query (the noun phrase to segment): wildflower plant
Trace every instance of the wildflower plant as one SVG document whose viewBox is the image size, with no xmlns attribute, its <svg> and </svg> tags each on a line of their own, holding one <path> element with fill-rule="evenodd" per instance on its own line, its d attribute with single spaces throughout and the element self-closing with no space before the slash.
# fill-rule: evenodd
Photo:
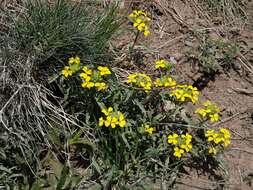
<svg viewBox="0 0 253 190">
<path fill-rule="evenodd" d="M 216 155 L 219 152 L 229 145 L 230 145 L 231 142 L 230 137 L 231 139 L 230 133 L 227 129 L 223 128 L 220 128 L 219 131 L 215 130 L 207 130 L 205 134 L 205 138 L 206 137 L 208 142 L 211 144 L 209 149 L 208 152 L 210 154 Z"/>
<path fill-rule="evenodd" d="M 145 133 L 146 132 L 150 135 L 152 135 L 155 129 L 154 128 L 154 127 L 149 126 L 151 125 L 146 124 L 144 125 L 145 129 Z"/>
<path fill-rule="evenodd" d="M 192 119 L 190 115 L 185 115 L 181 111 L 188 102 L 195 103 L 199 100 L 200 93 L 197 88 L 190 85 L 182 84 L 177 84 L 177 81 L 173 79 L 168 70 L 161 68 L 160 76 L 155 76 L 151 77 L 144 73 L 134 73 L 129 75 L 126 81 L 127 85 L 121 83 L 110 68 L 105 66 L 83 65 L 81 60 L 75 61 L 77 57 L 69 58 L 73 63 L 68 62 L 68 66 L 75 64 L 79 65 L 77 70 L 73 71 L 72 75 L 67 79 L 78 78 L 80 92 L 84 88 L 85 92 L 78 101 L 83 102 L 87 109 L 79 109 L 87 123 L 93 129 L 93 133 L 97 139 L 96 143 L 97 149 L 94 155 L 92 164 L 96 171 L 107 176 L 111 176 L 105 178 L 109 184 L 121 188 L 127 186 L 128 181 L 136 180 L 140 179 L 139 176 L 151 175 L 155 172 L 157 177 L 165 175 L 164 170 L 171 172 L 170 167 L 180 168 L 179 161 L 183 164 L 193 159 L 202 157 L 205 161 L 209 157 L 214 158 L 224 150 L 230 143 L 230 135 L 228 130 L 222 129 L 219 131 L 211 129 L 206 120 L 197 123 Z M 217 121 L 215 114 L 220 112 L 217 106 L 207 100 L 203 105 L 205 109 L 194 112 L 201 115 L 205 113 L 203 117 L 213 122 Z M 173 103 L 175 107 L 165 111 L 165 106 L 167 102 Z M 150 169 L 155 167 L 153 160 L 159 160 L 160 165 L 154 171 Z M 197 135 L 204 132 L 204 138 Z M 61 72 L 64 80 L 67 77 Z"/>
<path fill-rule="evenodd" d="M 111 107 L 107 108 L 109 109 L 105 108 L 101 110 L 103 111 L 100 111 L 104 114 L 105 118 L 101 117 L 99 119 L 99 126 L 101 127 L 103 126 L 108 127 L 115 128 L 116 126 L 123 127 L 126 125 L 126 121 L 123 114 L 121 112 L 117 111 L 118 112 L 113 111 L 113 108 Z"/>
<path fill-rule="evenodd" d="M 66 78 L 70 77 L 74 74 L 78 72 L 81 80 L 81 84 L 82 88 L 86 88 L 89 89 L 94 88 L 99 91 L 102 91 L 107 89 L 107 85 L 105 81 L 105 77 L 108 75 L 111 75 L 111 72 L 109 68 L 104 66 L 99 66 L 95 69 L 91 69 L 87 66 L 82 66 L 80 60 L 81 59 L 77 56 L 75 57 L 70 57 L 68 62 L 69 64 L 69 66 L 65 66 L 61 72 L 62 75 Z"/>
<path fill-rule="evenodd" d="M 160 59 L 162 60 L 157 60 L 155 63 L 155 68 L 158 69 L 166 70 L 166 71 L 170 72 L 172 68 L 172 64 L 168 61 L 164 59 Z"/>
<path fill-rule="evenodd" d="M 81 86 L 84 88 L 89 88 L 87 89 L 95 88 L 99 91 L 102 91 L 107 89 L 107 84 L 106 84 L 104 79 L 105 77 L 106 76 L 111 74 L 111 72 L 108 67 L 106 67 L 98 66 L 96 70 L 92 70 L 87 68 L 89 67 L 85 66 L 82 68 L 82 72 L 78 75 L 81 77 L 82 81 L 82 82 Z"/>
<path fill-rule="evenodd" d="M 154 81 L 154 85 L 157 87 L 172 87 L 170 88 L 176 87 L 177 83 L 175 80 L 170 77 L 165 75 L 166 76 L 160 76 L 162 77 L 158 78 Z"/>
<path fill-rule="evenodd" d="M 64 67 L 64 68 L 61 72 L 62 75 L 67 78 L 71 76 L 75 73 L 80 70 L 81 66 L 80 68 L 80 59 L 77 55 L 76 57 L 70 57 L 68 63 L 69 65 Z"/>
<path fill-rule="evenodd" d="M 197 88 L 190 85 L 177 85 L 176 88 L 171 91 L 171 96 L 176 98 L 176 100 L 183 103 L 184 102 L 190 101 L 188 102 L 196 103 L 198 101 L 199 95 L 200 94 Z"/>
<path fill-rule="evenodd" d="M 199 114 L 203 119 L 209 119 L 211 123 L 218 121 L 220 119 L 219 112 L 220 114 L 220 109 L 214 104 L 209 101 L 207 101 L 203 103 L 203 105 L 205 108 L 206 109 L 201 108 L 197 108 L 195 111 L 195 113 Z"/>
<path fill-rule="evenodd" d="M 186 153 L 190 152 L 192 148 L 192 143 L 191 145 L 192 140 L 192 136 L 189 134 L 188 133 L 179 135 L 175 133 L 176 134 L 170 135 L 168 137 L 168 143 L 174 145 L 174 151 L 173 155 L 176 157 L 180 158 Z"/>
<path fill-rule="evenodd" d="M 151 19 L 145 11 L 141 10 L 134 10 L 133 12 L 128 15 L 130 19 L 133 24 L 133 27 L 139 32 L 137 33 L 141 32 L 146 36 L 150 35 L 150 32 L 148 28 L 148 24 L 151 20 Z"/>
<path fill-rule="evenodd" d="M 127 83 L 131 84 L 136 87 L 142 88 L 147 92 L 151 90 L 152 86 L 152 82 L 151 78 L 147 75 L 142 73 L 133 73 L 135 74 L 130 74 L 128 77 Z"/>
<path fill-rule="evenodd" d="M 134 46 L 135 46 L 139 37 L 141 33 L 146 37 L 150 35 L 149 24 L 151 20 L 151 19 L 147 12 L 146 12 L 142 10 L 133 10 L 133 12 L 128 15 L 128 17 L 134 29 L 135 37 L 134 41 L 131 47 L 130 48 L 130 56 L 133 52 Z"/>
</svg>

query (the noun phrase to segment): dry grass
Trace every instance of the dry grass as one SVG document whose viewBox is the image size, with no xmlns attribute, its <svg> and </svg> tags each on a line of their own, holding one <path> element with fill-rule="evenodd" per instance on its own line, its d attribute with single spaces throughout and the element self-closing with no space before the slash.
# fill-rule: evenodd
<svg viewBox="0 0 253 190">
<path fill-rule="evenodd" d="M 33 55 L 16 48 L 16 42 L 12 40 L 10 31 L 14 26 L 11 18 L 17 19 L 19 14 L 25 9 L 21 5 L 13 3 L 8 5 L 5 1 L 1 3 L 0 22 L 0 31 L 0 108 L 0 134 L 1 132 L 0 141 L 1 146 L 0 155 L 0 163 L 4 165 L 0 170 L 0 187 L 10 188 L 17 184 L 17 180 L 25 177 L 29 174 L 36 176 L 38 171 L 42 168 L 40 157 L 42 153 L 52 148 L 53 144 L 48 139 L 48 133 L 51 128 L 59 128 L 63 133 L 67 132 L 71 134 L 75 132 L 74 129 L 80 129 L 86 131 L 87 139 L 91 137 L 88 132 L 89 128 L 72 116 L 66 113 L 61 105 L 60 100 L 54 93 L 38 82 L 34 78 L 34 66 L 37 64 Z M 68 146 L 65 150 L 66 159 L 68 159 Z M 11 172 L 6 176 L 6 171 Z"/>
</svg>

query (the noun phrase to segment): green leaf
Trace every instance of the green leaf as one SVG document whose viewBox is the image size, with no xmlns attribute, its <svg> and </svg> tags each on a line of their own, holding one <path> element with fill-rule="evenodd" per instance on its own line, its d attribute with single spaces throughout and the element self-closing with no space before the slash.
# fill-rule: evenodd
<svg viewBox="0 0 253 190">
<path fill-rule="evenodd" d="M 64 166 L 62 170 L 60 179 L 59 180 L 57 185 L 56 190 L 62 190 L 66 182 L 67 178 L 69 174 L 69 168 L 66 166 Z"/>
<path fill-rule="evenodd" d="M 128 148 L 130 151 L 131 149 L 131 147 L 128 142 L 126 138 L 124 133 L 122 133 L 121 136 L 125 144 Z"/>
<path fill-rule="evenodd" d="M 144 115 L 145 117 L 147 115 L 146 108 L 145 110 L 144 106 L 137 100 L 132 101 L 134 102 L 134 104 L 138 106 Z"/>
<path fill-rule="evenodd" d="M 101 174 L 102 173 L 100 168 L 94 157 L 92 157 L 92 164 L 98 173 Z"/>
</svg>

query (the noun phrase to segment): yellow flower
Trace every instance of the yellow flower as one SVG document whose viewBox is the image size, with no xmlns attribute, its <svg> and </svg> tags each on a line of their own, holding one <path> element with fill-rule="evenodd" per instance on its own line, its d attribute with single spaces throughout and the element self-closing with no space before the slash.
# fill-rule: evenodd
<svg viewBox="0 0 253 190">
<path fill-rule="evenodd" d="M 220 118 L 219 114 L 220 110 L 217 106 L 213 104 L 209 101 L 209 100 L 205 102 L 204 101 L 203 106 L 207 107 L 204 109 L 199 109 L 201 108 L 196 109 L 195 113 L 197 113 L 203 117 L 201 118 L 207 118 L 209 119 L 211 123 L 218 121 Z"/>
<path fill-rule="evenodd" d="M 111 107 L 107 108 L 109 109 L 105 108 L 100 111 L 107 117 L 105 118 L 107 119 L 103 120 L 103 124 L 107 127 L 112 126 L 110 127 L 115 128 L 118 124 L 120 127 L 124 127 L 126 124 L 126 122 L 124 116 L 121 112 L 113 112 L 113 108 Z M 102 124 L 102 121 L 101 122 Z"/>
<path fill-rule="evenodd" d="M 181 136 L 182 139 L 185 139 L 186 144 L 190 144 L 192 139 L 192 135 L 191 135 L 187 133 L 184 135 L 183 133 Z"/>
<path fill-rule="evenodd" d="M 202 104 L 206 107 L 208 107 L 212 105 L 212 103 L 208 100 L 209 101 L 206 101 Z"/>
<path fill-rule="evenodd" d="M 177 145 L 179 136 L 178 134 L 172 134 L 174 135 L 169 135 L 168 138 L 168 143 L 170 144 Z"/>
<path fill-rule="evenodd" d="M 164 86 L 167 87 L 172 87 L 176 86 L 176 81 L 169 77 L 168 77 L 165 82 Z"/>
<path fill-rule="evenodd" d="M 142 22 L 143 24 L 143 20 L 141 18 L 137 18 L 134 23 L 134 27 L 138 27 Z"/>
<path fill-rule="evenodd" d="M 149 126 L 149 125 L 146 124 L 145 126 L 145 130 L 149 135 L 153 135 L 152 134 L 154 130 L 154 128 Z"/>
<path fill-rule="evenodd" d="M 163 84 L 160 78 L 159 79 L 158 77 L 154 83 L 156 87 L 160 87 L 164 85 Z"/>
<path fill-rule="evenodd" d="M 115 128 L 117 123 L 118 123 L 118 119 L 115 117 L 113 117 L 111 121 L 111 127 L 114 128 Z"/>
<path fill-rule="evenodd" d="M 135 83 L 138 81 L 136 79 L 137 75 L 138 74 L 132 74 L 128 76 L 128 80 L 127 83 Z"/>
<path fill-rule="evenodd" d="M 212 123 L 218 121 L 220 118 L 218 114 L 216 113 L 214 114 L 210 114 L 210 120 Z"/>
<path fill-rule="evenodd" d="M 145 12 L 140 10 L 140 11 L 135 10 L 130 14 L 128 15 L 130 19 L 133 23 L 133 26 L 139 31 L 143 32 L 144 36 L 146 36 L 150 35 L 150 31 L 148 30 L 147 23 L 151 21 L 151 20 L 147 15 Z"/>
<path fill-rule="evenodd" d="M 105 116 L 107 116 L 113 112 L 113 108 L 111 107 L 110 106 L 107 110 L 106 108 L 102 109 L 102 111 L 100 112 L 104 113 Z"/>
<path fill-rule="evenodd" d="M 124 116 L 120 111 L 118 114 L 119 115 L 119 119 L 118 124 L 120 127 L 124 127 L 126 124 L 126 122 Z"/>
<path fill-rule="evenodd" d="M 93 87 L 94 87 L 95 84 L 92 82 L 90 82 L 86 81 L 81 84 L 81 86 L 84 88 L 88 88 L 89 89 Z"/>
<path fill-rule="evenodd" d="M 96 86 L 98 91 L 105 90 L 107 87 L 105 83 L 103 82 L 99 83 L 95 83 L 95 88 Z"/>
<path fill-rule="evenodd" d="M 220 131 L 223 136 L 223 142 L 225 147 L 228 147 L 226 146 L 230 145 L 231 141 L 230 140 L 231 136 L 229 130 L 225 129 L 226 128 L 221 128 Z"/>
<path fill-rule="evenodd" d="M 157 69 L 162 68 L 160 69 L 165 69 L 169 71 L 171 70 L 172 66 L 170 62 L 166 60 L 162 59 L 155 61 L 155 66 L 156 64 L 155 68 Z"/>
<path fill-rule="evenodd" d="M 230 139 L 224 139 L 224 146 L 226 147 L 231 144 L 231 143 Z"/>
<path fill-rule="evenodd" d="M 142 88 L 147 92 L 151 90 L 152 84 L 151 78 L 145 74 L 139 73 L 133 73 L 135 74 L 131 74 L 128 76 L 128 80 L 127 83 L 131 83 L 138 87 L 141 87 Z"/>
<path fill-rule="evenodd" d="M 182 144 L 181 143 L 180 148 L 186 150 L 184 151 L 188 152 L 192 149 L 192 145 L 190 144 L 191 145 Z"/>
<path fill-rule="evenodd" d="M 228 130 L 223 128 L 222 129 L 221 127 L 220 132 L 216 132 L 213 130 L 209 130 L 205 133 L 205 137 L 207 137 L 207 140 L 210 142 L 212 142 L 216 144 L 223 144 L 225 148 L 226 147 L 231 143 L 230 140 L 230 134 Z"/>
<path fill-rule="evenodd" d="M 200 115 L 204 118 L 207 114 L 207 113 L 205 109 L 198 108 L 195 110 L 195 114 L 196 113 Z"/>
<path fill-rule="evenodd" d="M 222 128 L 221 127 L 220 132 L 223 133 L 224 137 L 225 138 L 229 139 L 231 137 L 230 134 L 229 130 L 225 129 L 226 128 Z"/>
<path fill-rule="evenodd" d="M 111 73 L 111 72 L 108 67 L 104 67 L 100 66 L 97 68 L 100 72 L 101 76 L 108 75 L 112 74 Z"/>
<path fill-rule="evenodd" d="M 91 75 L 92 74 L 92 70 L 91 69 L 87 69 L 89 68 L 85 66 L 81 69 L 88 75 Z"/>
<path fill-rule="evenodd" d="M 69 66 L 65 66 L 63 70 L 61 72 L 62 75 L 67 78 L 68 77 L 73 75 L 73 71 L 71 70 Z"/>
<path fill-rule="evenodd" d="M 77 55 L 76 57 L 73 57 L 69 58 L 69 59 L 68 63 L 71 64 L 80 64 L 80 59 Z"/>
<path fill-rule="evenodd" d="M 173 144 L 175 146 L 174 149 L 174 156 L 178 157 L 179 158 L 186 152 L 187 152 L 191 151 L 192 147 L 191 140 L 192 142 L 192 135 L 191 135 L 187 133 L 185 134 L 181 134 L 180 136 L 177 134 L 169 135 L 168 138 L 168 142 L 169 144 Z"/>
<path fill-rule="evenodd" d="M 131 18 L 136 18 L 142 16 L 148 18 L 146 19 L 151 19 L 149 18 L 148 17 L 147 15 L 144 11 L 140 10 L 136 11 L 138 10 L 134 10 L 131 14 L 127 15 Z"/>
<path fill-rule="evenodd" d="M 216 137 L 215 139 L 215 136 L 213 140 L 215 144 L 218 144 L 223 141 L 223 138 L 221 137 Z"/>
<path fill-rule="evenodd" d="M 199 92 L 198 92 L 197 88 L 190 85 L 189 86 L 185 85 L 179 85 L 178 84 L 177 89 L 171 91 L 171 96 L 177 97 L 176 98 L 177 100 L 181 102 L 190 101 L 194 103 L 198 101 Z"/>
<path fill-rule="evenodd" d="M 89 82 L 91 79 L 91 77 L 85 73 L 80 73 L 79 76 L 87 82 Z"/>
<path fill-rule="evenodd" d="M 106 127 L 109 127 L 111 123 L 111 118 L 112 120 L 111 116 L 107 116 L 105 122 L 104 123 Z"/>
<path fill-rule="evenodd" d="M 80 73 L 79 76 L 84 79 L 85 79 L 89 76 L 85 73 Z"/>
<path fill-rule="evenodd" d="M 143 23 L 140 23 L 137 27 L 137 28 L 139 31 L 143 31 L 146 27 L 145 23 L 141 22 Z"/>
<path fill-rule="evenodd" d="M 175 99 L 181 100 L 181 97 L 183 97 L 184 91 L 183 90 L 175 89 L 177 90 L 174 90 L 171 92 L 171 96 L 175 96 L 177 98 Z"/>
<path fill-rule="evenodd" d="M 217 150 L 215 147 L 210 147 L 208 153 L 211 154 L 216 155 L 218 151 Z"/>
<path fill-rule="evenodd" d="M 215 133 L 215 131 L 213 130 L 207 130 L 205 134 L 205 137 L 209 137 L 214 135 Z"/>
<path fill-rule="evenodd" d="M 103 117 L 100 117 L 99 120 L 99 124 L 100 128 L 102 125 L 103 127 L 104 121 Z"/>
<path fill-rule="evenodd" d="M 176 86 L 176 81 L 172 79 L 173 78 L 166 76 L 162 76 L 164 77 L 159 78 L 158 77 L 154 83 L 156 87 L 172 87 Z"/>
<path fill-rule="evenodd" d="M 93 82 L 87 82 L 87 88 L 89 88 L 89 89 L 95 86 L 95 83 Z"/>
<path fill-rule="evenodd" d="M 182 156 L 183 153 L 184 155 L 184 150 L 177 147 L 175 147 L 174 150 L 174 154 L 172 154 L 176 157 L 181 158 Z"/>
<path fill-rule="evenodd" d="M 190 134 L 186 133 L 185 135 L 183 134 L 181 135 L 180 148 L 185 149 L 186 152 L 189 152 L 192 148 L 192 143 L 191 145 L 192 137 Z"/>
<path fill-rule="evenodd" d="M 84 88 L 87 88 L 87 84 L 89 83 L 86 82 L 84 82 L 80 85 Z"/>
<path fill-rule="evenodd" d="M 150 35 L 150 31 L 149 30 L 145 30 L 143 33 L 145 37 L 146 36 Z"/>
<path fill-rule="evenodd" d="M 165 68 L 167 63 L 166 61 L 162 59 L 163 60 L 159 60 L 155 62 L 156 65 L 156 69 L 163 68 Z"/>
</svg>

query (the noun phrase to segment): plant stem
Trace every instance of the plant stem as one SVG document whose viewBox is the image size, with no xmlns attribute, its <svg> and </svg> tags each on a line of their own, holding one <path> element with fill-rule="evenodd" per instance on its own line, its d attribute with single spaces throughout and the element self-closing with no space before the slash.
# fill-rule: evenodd
<svg viewBox="0 0 253 190">
<path fill-rule="evenodd" d="M 132 59 L 132 55 L 134 48 L 135 44 L 136 45 L 140 32 L 138 30 L 135 37 L 135 39 L 132 46 L 130 48 L 130 55 Z"/>
</svg>

